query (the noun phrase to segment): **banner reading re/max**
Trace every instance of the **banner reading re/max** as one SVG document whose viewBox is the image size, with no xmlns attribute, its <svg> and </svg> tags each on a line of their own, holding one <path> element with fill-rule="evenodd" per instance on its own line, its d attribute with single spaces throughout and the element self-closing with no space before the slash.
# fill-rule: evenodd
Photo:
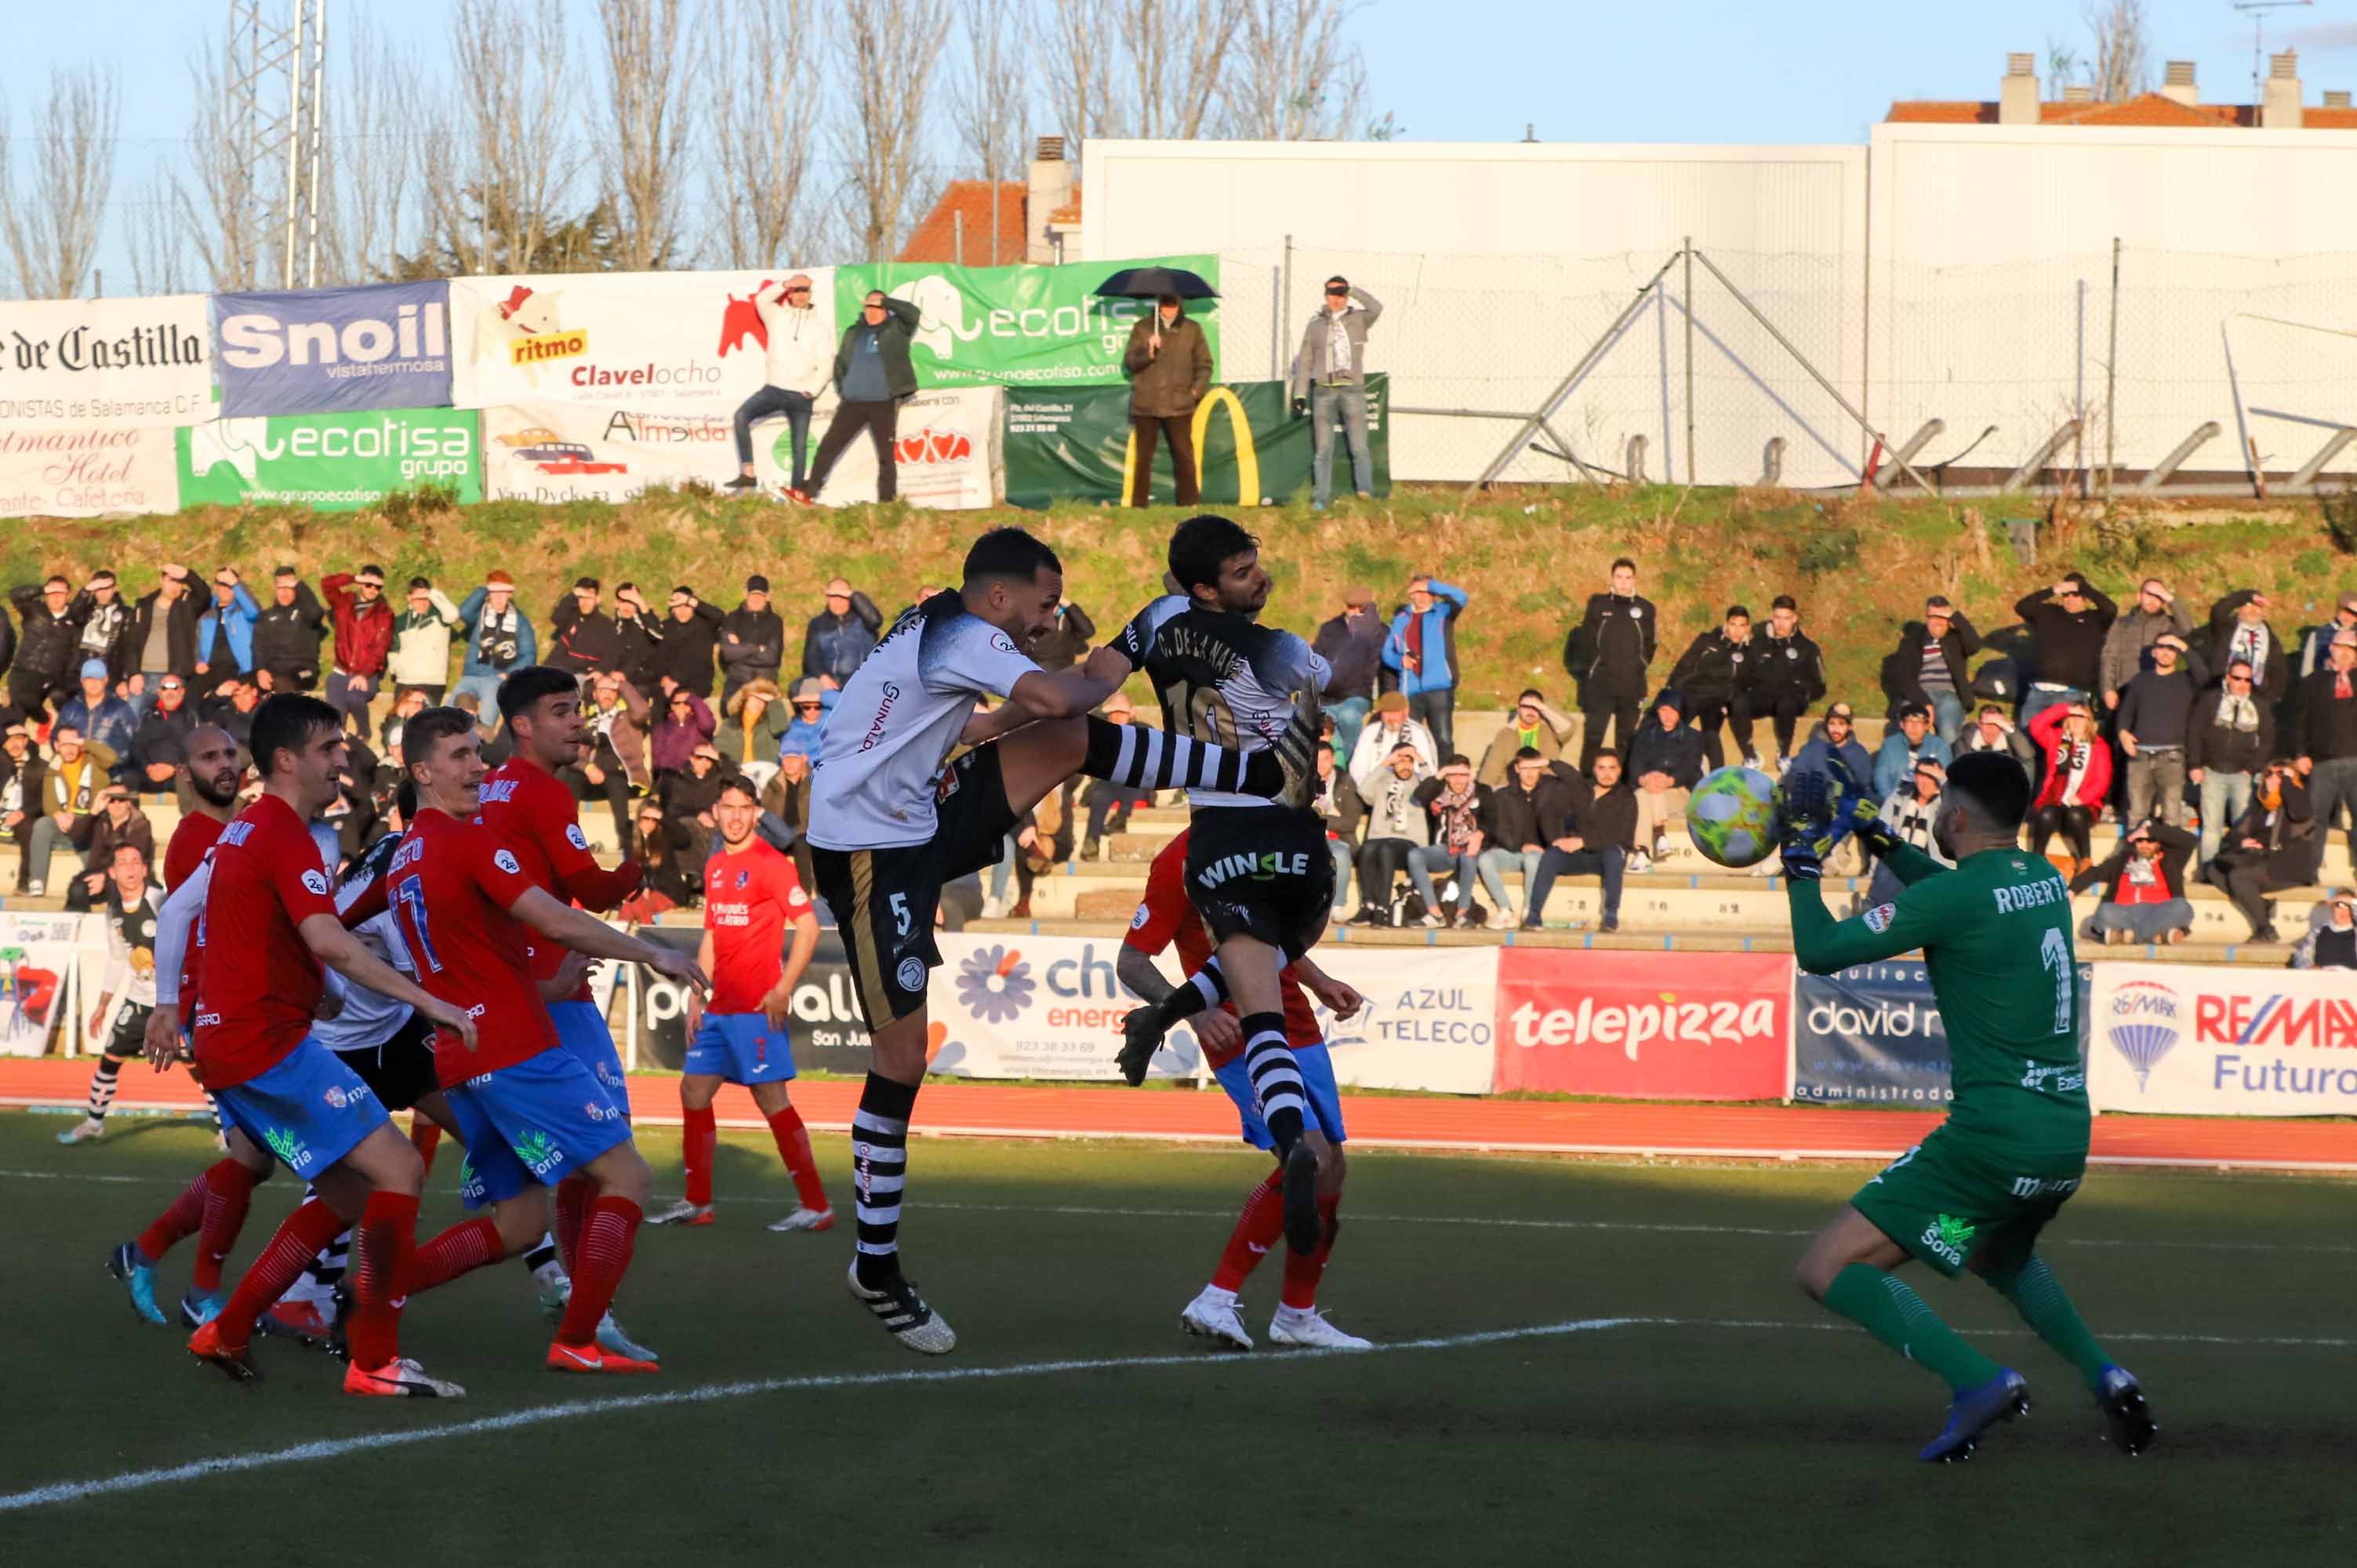
<svg viewBox="0 0 2357 1568">
<path fill-rule="evenodd" d="M 1078 384 L 1122 382 L 1122 360 L 1131 327 L 1151 302 L 1097 297 L 1093 290 L 1114 273 L 1137 265 L 1164 265 L 1194 271 L 1217 288 L 1220 258 L 1205 254 L 1060 266 L 1018 265 L 986 268 L 900 262 L 835 268 L 834 306 L 838 331 L 853 325 L 866 293 L 879 288 L 918 307 L 922 317 L 909 356 L 920 387 L 984 384 Z M 1217 377 L 1220 348 L 1217 300 L 1189 301 L 1186 309 L 1204 331 Z"/>
<path fill-rule="evenodd" d="M 1135 457 L 1127 386 L 1008 387 L 1005 456 L 1006 502 L 1040 509 L 1060 499 L 1118 503 L 1125 497 Z M 1276 505 L 1307 493 L 1312 481 L 1313 446 L 1310 419 L 1294 416 L 1284 381 L 1215 384 L 1197 408 L 1190 426 L 1203 504 Z M 1388 377 L 1378 372 L 1368 377 L 1370 454 L 1375 474 L 1363 487 L 1353 478 L 1347 445 L 1338 430 L 1334 485 L 1339 492 L 1365 487 L 1380 497 L 1390 494 L 1390 464 L 1387 430 Z M 1159 501 L 1175 498 L 1173 458 L 1167 442 L 1157 442 L 1151 495 Z"/>
<path fill-rule="evenodd" d="M 2091 1104 L 2100 1112 L 2281 1116 L 2357 1113 L 2357 997 L 2342 972 L 2097 962 L 2088 1024 L 2088 1087 Z"/>
</svg>

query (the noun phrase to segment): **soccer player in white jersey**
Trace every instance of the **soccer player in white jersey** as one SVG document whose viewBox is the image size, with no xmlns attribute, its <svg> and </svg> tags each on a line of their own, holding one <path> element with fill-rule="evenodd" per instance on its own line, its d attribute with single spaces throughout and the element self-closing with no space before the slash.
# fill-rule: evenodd
<svg viewBox="0 0 2357 1568">
<path fill-rule="evenodd" d="M 1049 674 L 1024 651 L 1055 621 L 1064 580 L 1053 551 L 1018 528 L 985 533 L 967 553 L 961 587 L 934 595 L 902 617 L 848 682 L 828 722 L 823 758 L 815 768 L 808 836 L 818 889 L 837 918 L 861 1007 L 873 1033 L 873 1059 L 852 1129 L 858 1237 L 849 1289 L 900 1343 L 920 1354 L 946 1354 L 956 1337 L 901 1273 L 898 1250 L 910 1112 L 926 1068 L 928 972 L 941 962 L 933 934 L 941 886 L 995 860 L 1017 819 L 1077 771 L 1136 789 L 1194 787 L 1265 797 L 1296 786 L 1308 772 L 1307 752 L 1291 768 L 1268 751 L 1252 757 L 1175 734 L 1112 724 L 1090 714 L 1125 678 L 1129 661 L 1101 649 L 1081 667 Z M 1007 699 L 985 716 L 974 708 L 986 694 Z M 960 743 L 974 747 L 950 763 Z"/>
<path fill-rule="evenodd" d="M 1273 800 L 1200 787 L 1189 790 L 1191 827 L 1186 863 L 1187 892 L 1217 945 L 1216 954 L 1163 1002 L 1135 1010 L 1125 1019 L 1121 1066 L 1131 1084 L 1139 1083 L 1170 1026 L 1232 997 L 1242 1015 L 1246 1070 L 1280 1165 L 1286 1245 L 1299 1256 L 1316 1252 L 1325 1231 L 1317 1201 L 1321 1162 L 1334 1158 L 1329 1143 L 1306 1122 L 1305 1084 L 1286 1036 L 1280 973 L 1322 936 L 1332 901 L 1333 866 L 1320 819 L 1296 795 Z M 1208 514 L 1186 520 L 1171 536 L 1167 564 L 1178 593 L 1155 601 L 1131 620 L 1109 649 L 1152 679 L 1169 733 L 1213 738 L 1254 754 L 1289 754 L 1318 730 L 1317 698 L 1330 671 L 1299 636 L 1258 623 L 1270 590 L 1255 538 L 1230 519 Z"/>
</svg>

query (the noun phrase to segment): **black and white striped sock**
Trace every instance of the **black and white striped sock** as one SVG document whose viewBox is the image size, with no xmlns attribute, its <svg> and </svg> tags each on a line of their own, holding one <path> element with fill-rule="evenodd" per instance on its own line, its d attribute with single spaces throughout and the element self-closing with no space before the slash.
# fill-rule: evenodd
<svg viewBox="0 0 2357 1568">
<path fill-rule="evenodd" d="M 556 1266 L 554 1275 L 544 1277 L 543 1271 L 560 1264 L 559 1249 L 553 1236 L 545 1231 L 540 1240 L 522 1254 L 523 1265 L 535 1281 L 545 1286 L 552 1284 L 554 1278 L 565 1277 L 561 1266 Z"/>
<path fill-rule="evenodd" d="M 340 1231 L 317 1253 L 306 1271 L 302 1287 L 317 1300 L 325 1300 L 331 1296 L 348 1270 L 353 1232 L 349 1227 Z M 307 1189 L 307 1201 L 312 1194 Z"/>
<path fill-rule="evenodd" d="M 116 1096 L 121 1063 L 113 1058 L 102 1056 L 93 1074 L 89 1091 L 86 1113 L 91 1121 L 103 1122 Z"/>
<path fill-rule="evenodd" d="M 1304 1084 L 1286 1036 L 1282 1013 L 1263 1013 L 1241 1020 L 1246 1042 L 1245 1061 L 1258 1112 L 1277 1143 L 1277 1154 L 1281 1159 L 1302 1136 L 1306 1109 Z"/>
<path fill-rule="evenodd" d="M 222 1134 L 226 1130 L 222 1113 L 218 1100 L 208 1090 L 205 1097 L 208 1107 L 211 1114 L 217 1135 Z"/>
<path fill-rule="evenodd" d="M 862 1285 L 878 1289 L 899 1273 L 898 1232 L 905 1186 L 908 1126 L 918 1088 L 869 1072 L 851 1126 L 857 1236 L 856 1264 Z"/>
<path fill-rule="evenodd" d="M 1081 772 L 1128 787 L 1151 790 L 1197 788 L 1225 792 L 1273 793 L 1282 786 L 1282 771 L 1272 756 L 1217 746 L 1143 725 L 1118 725 L 1091 715 L 1088 721 L 1088 746 Z"/>
</svg>

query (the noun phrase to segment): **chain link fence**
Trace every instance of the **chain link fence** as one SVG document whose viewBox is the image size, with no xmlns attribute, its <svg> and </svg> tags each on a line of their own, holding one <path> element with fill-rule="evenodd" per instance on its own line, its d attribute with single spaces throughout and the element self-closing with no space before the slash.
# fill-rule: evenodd
<svg viewBox="0 0 2357 1568">
<path fill-rule="evenodd" d="M 1691 269 L 1681 247 L 1595 257 L 1352 252 L 1296 242 L 1222 254 L 1224 372 L 1236 379 L 1286 376 L 1326 278 L 1340 273 L 1383 302 L 1369 359 L 1394 377 L 1393 468 L 1399 478 L 1469 482 L 1508 456 L 1499 478 L 1558 482 L 1589 473 L 1720 484 L 1776 480 L 1803 489 L 1856 484 L 1872 451 L 1868 424 L 1945 489 L 2061 483 L 2132 488 L 2165 467 L 2173 488 L 2252 491 L 2255 473 L 2273 490 L 2298 479 L 2339 484 L 2357 472 L 2357 443 L 2337 434 L 2357 424 L 2357 253 L 2270 259 L 2132 248 L 1997 265 L 1932 267 L 1846 255 L 1750 252 L 1697 246 Z M 1507 455 L 1522 424 L 1562 391 L 1546 432 Z M 1883 482 L 1901 482 L 1885 456 Z"/>
</svg>

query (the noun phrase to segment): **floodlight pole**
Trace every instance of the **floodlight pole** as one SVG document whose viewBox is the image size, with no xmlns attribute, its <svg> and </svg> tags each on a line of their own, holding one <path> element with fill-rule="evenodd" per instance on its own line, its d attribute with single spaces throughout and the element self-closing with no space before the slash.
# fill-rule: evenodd
<svg viewBox="0 0 2357 1568">
<path fill-rule="evenodd" d="M 1683 244 L 1685 258 L 1684 277 L 1684 361 L 1685 446 L 1689 487 L 1696 483 L 1696 463 L 1695 440 L 1694 360 L 1695 321 L 1692 309 L 1694 251 L 1690 235 L 1684 238 Z"/>
</svg>

